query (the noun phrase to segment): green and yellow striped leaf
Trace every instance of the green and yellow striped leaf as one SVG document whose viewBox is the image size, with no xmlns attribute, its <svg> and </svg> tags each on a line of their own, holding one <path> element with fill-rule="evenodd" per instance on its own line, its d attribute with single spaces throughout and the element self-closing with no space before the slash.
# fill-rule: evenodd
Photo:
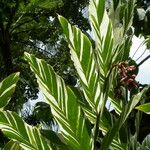
<svg viewBox="0 0 150 150">
<path fill-rule="evenodd" d="M 112 127 L 107 133 L 102 142 L 102 144 L 100 150 L 104 150 L 108 149 L 111 144 L 114 139 L 115 141 L 115 138 L 120 129 L 128 117 L 131 112 L 135 107 L 141 99 L 147 90 L 149 88 L 147 87 L 145 88 L 139 93 L 133 97 L 133 99 L 128 102 L 122 109 L 122 111 L 119 118 L 118 119 L 114 124 Z M 117 147 L 117 144 L 116 145 Z"/>
<path fill-rule="evenodd" d="M 93 51 L 91 42 L 90 41 L 87 36 L 82 33 L 80 29 L 76 28 L 75 26 L 71 26 L 65 18 L 61 16 L 59 16 L 59 20 L 63 29 L 69 44 L 71 55 L 71 57 L 73 61 L 82 85 L 83 89 L 84 95 L 87 101 L 93 110 L 93 111 L 97 112 L 98 107 L 100 104 L 100 95 L 101 91 L 100 82 L 102 79 L 99 74 L 96 67 L 96 64 Z"/>
<path fill-rule="evenodd" d="M 40 89 L 43 93 L 46 100 L 48 104 L 50 104 L 52 111 L 52 113 L 58 124 L 60 128 L 60 130 L 63 136 L 66 143 L 71 150 L 79 150 L 83 149 L 90 150 L 92 149 L 92 143 L 91 138 L 86 127 L 86 122 L 80 107 L 77 101 L 77 98 L 73 92 L 70 88 L 66 86 L 64 82 L 60 76 L 56 75 L 54 71 L 50 65 L 49 65 L 43 60 L 35 58 L 34 56 L 27 53 L 25 53 L 25 58 L 29 63 L 33 72 L 34 72 L 37 78 L 37 80 L 39 84 Z"/>
<path fill-rule="evenodd" d="M 19 144 L 18 142 L 13 142 L 15 141 L 11 140 L 5 145 L 4 150 L 24 150 Z"/>
<path fill-rule="evenodd" d="M 97 118 L 96 117 L 96 113 L 92 111 L 91 107 L 89 107 L 87 103 L 84 99 L 82 92 L 76 89 L 77 88 L 72 88 L 72 89 L 78 98 L 78 99 L 80 102 L 80 104 L 86 116 L 92 124 L 95 124 Z M 99 122 L 99 129 L 102 131 L 105 136 L 109 130 L 112 126 L 113 125 L 112 121 L 112 117 L 110 113 L 111 112 L 107 112 L 109 111 L 105 108 L 102 116 L 100 121 Z M 120 150 L 124 150 L 123 146 L 124 148 L 124 146 L 121 142 L 119 138 L 119 137 L 116 136 L 113 140 L 112 143 L 112 147 L 117 149 Z"/>
<path fill-rule="evenodd" d="M 94 38 L 95 44 L 95 51 L 99 69 L 101 74 L 105 77 L 107 76 L 108 72 L 110 69 L 112 64 L 112 60 L 114 56 L 113 47 L 113 32 L 112 25 L 108 17 L 107 13 L 105 9 L 105 0 L 92 0 L 90 1 L 89 12 L 90 21 L 92 28 L 92 33 Z"/>
<path fill-rule="evenodd" d="M 40 132 L 37 128 L 33 127 L 30 126 L 23 121 L 15 112 L 5 111 L 0 111 L 0 128 L 2 131 L 6 136 L 14 141 L 16 141 L 19 145 L 21 147 L 26 150 L 51 150 L 50 144 L 45 138 L 41 136 Z"/>
<path fill-rule="evenodd" d="M 104 72 L 103 69 L 99 71 L 100 67 L 99 63 L 101 63 L 106 69 L 106 66 L 110 66 L 111 64 L 112 52 L 113 40 L 111 24 L 109 23 L 107 33 L 103 32 L 103 34 L 101 35 L 104 40 L 99 43 L 104 47 L 101 47 L 103 51 L 103 57 L 101 52 L 99 50 L 99 55 L 101 55 L 105 61 L 104 61 L 97 63 L 97 57 L 94 52 L 90 41 L 87 36 L 82 33 L 80 29 L 76 28 L 75 26 L 71 26 L 66 19 L 60 16 L 59 15 L 59 20 L 63 29 L 69 44 L 70 49 L 71 53 L 71 56 L 80 79 L 83 89 L 85 98 L 91 107 L 92 109 L 87 108 L 89 107 L 82 107 L 86 115 L 91 122 L 94 123 L 96 122 L 96 113 L 94 113 L 99 111 L 99 107 L 104 99 L 103 91 L 102 91 L 104 84 L 104 76 L 106 76 L 108 72 L 109 68 Z M 108 121 L 108 117 L 107 119 L 103 113 L 103 115 L 99 124 L 100 129 L 105 133 L 108 131 L 111 126 L 110 122 Z M 109 22 L 109 20 L 107 14 L 100 19 L 99 20 L 98 12 L 95 13 L 97 13 L 97 17 L 99 24 L 101 24 L 101 20 L 105 20 L 105 19 Z M 97 11 L 98 11 L 102 13 L 102 15 L 105 11 L 100 8 L 104 8 L 103 3 L 99 9 L 100 10 L 95 10 L 98 8 L 96 7 L 91 9 Z M 95 38 L 96 42 L 99 42 L 99 39 Z M 109 53 L 110 52 L 108 56 L 104 55 L 107 54 L 107 49 Z M 115 141 L 120 145 L 119 141 Z M 96 29 L 97 33 L 98 32 L 100 31 Z M 100 32 L 96 34 L 100 35 Z M 107 34 L 106 36 L 104 35 Z M 108 43 L 108 48 L 107 46 Z M 107 61 L 105 60 L 108 59 Z"/>
<path fill-rule="evenodd" d="M 75 27 L 70 25 L 66 19 L 60 16 L 59 15 L 59 19 L 62 26 L 65 34 L 69 42 L 69 46 L 71 51 L 71 56 L 80 79 L 83 89 L 85 96 L 89 104 L 92 108 L 94 110 L 96 110 L 99 104 L 100 100 L 100 87 L 98 71 L 96 69 L 96 63 L 95 61 L 91 43 L 87 36 L 82 33 L 81 30 Z"/>
<path fill-rule="evenodd" d="M 0 84 L 0 108 L 2 108 L 6 106 L 9 102 L 14 91 L 16 86 L 16 84 L 19 79 L 19 73 L 14 73 L 12 74 L 3 80 Z"/>
</svg>

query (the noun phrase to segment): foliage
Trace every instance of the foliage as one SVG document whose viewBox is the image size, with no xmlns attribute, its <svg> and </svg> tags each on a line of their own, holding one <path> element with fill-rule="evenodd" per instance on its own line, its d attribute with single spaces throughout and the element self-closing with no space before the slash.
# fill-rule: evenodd
<svg viewBox="0 0 150 150">
<path fill-rule="evenodd" d="M 41 26 L 47 28 L 49 23 L 46 17 L 44 17 L 43 13 L 45 12 L 50 13 L 49 9 L 51 10 L 55 8 L 60 2 L 60 1 L 54 4 L 54 1 L 36 1 L 36 2 L 32 0 L 28 1 L 22 0 L 16 0 L 14 1 L 10 0 L 4 1 L 6 0 L 2 0 L 0 4 L 0 44 L 1 66 L 1 74 L 0 78 L 2 79 L 8 75 L 13 72 L 19 71 L 21 74 L 21 78 L 19 82 L 18 83 L 16 91 L 13 97 L 15 97 L 11 102 L 7 108 L 16 111 L 22 107 L 22 103 L 26 102 L 29 99 L 36 99 L 38 90 L 37 87 L 36 79 L 34 79 L 34 76 L 29 69 L 29 66 L 25 63 L 24 62 L 22 58 L 24 50 L 32 50 L 28 47 L 32 42 L 29 43 L 30 40 L 38 40 L 38 37 L 35 35 L 39 35 L 34 31 L 40 31 L 38 30 L 41 29 Z M 36 22 L 35 14 L 36 15 L 37 13 L 38 19 L 41 19 L 40 23 Z M 49 6 L 48 8 L 43 6 L 45 5 L 45 4 Z M 32 32 L 32 36 L 28 33 Z M 42 24 L 43 21 L 45 21 L 45 24 Z M 31 77 L 32 75 L 32 79 L 31 81 Z"/>
<path fill-rule="evenodd" d="M 76 88 L 71 86 L 66 85 L 64 81 L 45 60 L 36 58 L 34 55 L 24 52 L 24 58 L 29 64 L 37 79 L 40 89 L 43 93 L 46 103 L 50 106 L 52 114 L 59 127 L 59 132 L 43 130 L 39 127 L 33 127 L 24 122 L 15 112 L 0 110 L 0 128 L 5 135 L 12 140 L 4 147 L 7 149 L 12 149 L 15 147 L 22 149 L 58 149 L 79 150 L 83 149 L 90 150 L 98 150 L 116 149 L 120 150 L 131 149 L 149 148 L 149 134 L 145 139 L 141 145 L 138 140 L 141 113 L 138 111 L 137 113 L 133 110 L 137 104 L 141 104 L 145 101 L 144 97 L 149 88 L 145 87 L 141 92 L 135 79 L 134 71 L 137 69 L 135 65 L 131 65 L 129 55 L 131 39 L 131 36 L 128 32 L 132 23 L 134 6 L 134 2 L 129 0 L 125 9 L 120 12 L 126 15 L 122 19 L 122 24 L 121 29 L 110 19 L 105 8 L 105 0 L 90 0 L 89 13 L 92 32 L 93 42 L 77 27 L 71 25 L 63 16 L 58 16 L 61 25 L 69 45 L 72 60 L 76 70 L 80 83 L 80 87 Z M 109 99 L 114 106 L 113 112 L 107 110 L 106 103 Z M 129 119 L 133 113 L 136 124 L 133 131 L 130 132 L 132 123 Z M 110 13 L 110 18 L 116 14 L 115 9 L 120 8 L 120 3 L 118 3 L 117 7 L 113 7 Z M 5 92 L 9 87 L 2 93 L 6 93 L 6 102 L 2 106 L 8 103 L 10 95 Z M 118 31 L 121 34 L 120 39 L 114 36 L 114 32 Z M 118 89 L 122 89 L 121 93 L 117 93 Z M 3 86 L 8 86 L 7 83 L 1 82 L 6 84 Z M 56 138 L 59 142 L 52 139 Z M 1 98 L 0 103 L 2 103 Z"/>
<path fill-rule="evenodd" d="M 23 55 L 24 51 L 27 51 L 45 59 L 49 63 L 53 66 L 56 71 L 64 78 L 66 83 L 74 85 L 76 84 L 76 76 L 70 57 L 69 50 L 62 34 L 62 30 L 59 24 L 56 13 L 65 14 L 67 18 L 72 18 L 74 15 L 74 19 L 70 20 L 75 24 L 78 24 L 85 31 L 89 26 L 86 19 L 83 16 L 81 11 L 84 9 L 88 0 L 75 0 L 72 4 L 72 1 L 68 0 L 63 1 L 59 0 L 55 1 L 44 0 L 40 1 L 30 0 L 2 0 L 0 3 L 0 73 L 1 71 L 0 80 L 4 79 L 8 75 L 13 72 L 20 72 L 20 79 L 17 85 L 15 92 L 12 97 L 10 102 L 5 109 L 15 111 L 19 111 L 23 108 L 23 104 L 29 100 L 36 100 L 38 97 L 38 87 L 36 79 L 34 75 L 29 68 L 29 66 L 23 59 Z M 32 114 L 24 118 L 28 123 L 36 124 L 40 122 L 35 116 L 35 114 Z M 74 13 L 72 13 L 72 9 L 74 9 Z"/>
<path fill-rule="evenodd" d="M 135 9 L 135 14 L 134 18 L 133 25 L 135 28 L 135 35 L 139 36 L 137 35 L 141 34 L 146 37 L 147 36 L 150 34 L 149 26 L 150 22 L 150 1 L 148 0 L 138 0 L 137 3 L 137 5 Z"/>
<path fill-rule="evenodd" d="M 6 106 L 10 100 L 13 92 L 14 92 L 16 84 L 17 80 L 18 82 L 19 77 L 19 73 L 15 73 L 17 74 L 13 74 L 8 77 L 1 82 L 0 85 L 0 98 L 1 102 L 0 104 L 0 108 L 2 108 Z"/>
<path fill-rule="evenodd" d="M 146 103 L 142 105 L 141 105 L 135 108 L 137 109 L 144 112 L 148 114 L 150 114 L 150 103 Z"/>
<path fill-rule="evenodd" d="M 35 126 L 41 124 L 42 124 L 42 125 L 47 127 L 48 125 L 48 128 L 53 128 L 55 125 L 55 128 L 56 130 L 57 126 L 56 122 L 55 122 L 51 112 L 50 106 L 47 103 L 43 102 L 38 102 L 34 105 L 36 106 L 27 106 L 23 109 L 25 110 L 22 110 L 21 115 L 24 121 L 30 125 Z"/>
<path fill-rule="evenodd" d="M 44 0 L 40 1 L 30 0 L 6 0 L 2 0 L 0 4 L 0 53 L 0 68 L 1 74 L 0 79 L 4 79 L 8 75 L 13 72 L 20 71 L 21 77 L 19 81 L 15 92 L 11 102 L 6 108 L 10 110 L 17 111 L 21 109 L 23 104 L 29 100 L 37 99 L 38 88 L 36 80 L 33 73 L 31 72 L 27 63 L 23 59 L 23 55 L 24 51 L 27 51 L 33 53 L 37 56 L 44 58 L 47 62 L 51 64 L 60 75 L 64 77 L 66 83 L 71 84 L 76 84 L 76 79 L 72 63 L 68 58 L 70 57 L 69 50 L 62 34 L 62 30 L 59 24 L 56 13 L 65 14 L 67 18 L 72 18 L 74 15 L 74 19 L 70 20 L 75 24 L 79 25 L 85 32 L 89 27 L 87 20 L 83 16 L 81 11 L 87 5 L 88 0 L 75 0 L 72 4 L 72 1 L 68 0 L 60 0 L 54 1 Z M 70 83 L 73 78 L 74 82 Z M 75 11 L 72 14 L 72 9 Z"/>
</svg>

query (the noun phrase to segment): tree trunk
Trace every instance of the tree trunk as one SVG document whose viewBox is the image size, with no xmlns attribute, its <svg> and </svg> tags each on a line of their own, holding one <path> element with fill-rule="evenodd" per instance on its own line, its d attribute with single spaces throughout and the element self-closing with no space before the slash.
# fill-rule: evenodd
<svg viewBox="0 0 150 150">
<path fill-rule="evenodd" d="M 9 33 L 10 32 L 6 30 L 6 31 L 4 30 L 3 32 L 1 29 L 0 36 L 1 36 L 0 41 L 0 49 L 2 56 L 5 68 L 6 74 L 7 76 L 11 74 L 13 71 L 12 55 L 11 54 L 11 45 L 10 41 L 11 43 L 11 38 Z"/>
</svg>

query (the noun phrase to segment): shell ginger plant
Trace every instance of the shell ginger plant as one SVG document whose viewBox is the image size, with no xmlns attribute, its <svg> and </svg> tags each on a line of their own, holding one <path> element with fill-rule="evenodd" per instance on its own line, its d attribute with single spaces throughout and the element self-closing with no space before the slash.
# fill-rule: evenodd
<svg viewBox="0 0 150 150">
<path fill-rule="evenodd" d="M 105 0 L 90 0 L 89 11 L 89 18 L 92 29 L 92 35 L 94 39 L 94 47 L 89 39 L 81 30 L 76 27 L 71 25 L 66 19 L 61 16 L 58 17 L 69 45 L 72 60 L 76 69 L 81 86 L 81 89 L 77 89 L 66 85 L 61 77 L 56 74 L 51 66 L 47 64 L 44 60 L 39 59 L 29 53 L 25 53 L 24 56 L 25 60 L 29 63 L 32 70 L 35 74 L 41 91 L 42 91 L 46 101 L 50 106 L 54 117 L 59 127 L 59 132 L 57 133 L 53 131 L 44 130 L 27 125 L 15 112 L 4 111 L 4 107 L 9 101 L 12 92 L 18 79 L 18 73 L 12 75 L 3 81 L 1 82 L 0 91 L 0 104 L 1 108 L 0 115 L 0 130 L 11 140 L 6 144 L 4 149 L 47 150 L 93 150 L 97 150 L 118 149 L 116 150 L 130 149 L 131 146 L 128 142 L 131 138 L 128 136 L 126 141 L 122 140 L 120 129 L 122 128 L 126 130 L 127 126 L 125 128 L 126 121 L 133 109 L 141 99 L 146 89 L 128 99 L 128 94 L 130 94 L 131 89 L 124 85 L 122 85 L 126 93 L 122 100 L 118 101 L 113 93 L 115 88 L 119 72 L 126 70 L 124 67 L 121 71 L 115 66 L 119 66 L 123 61 L 128 60 L 128 55 L 130 47 L 131 38 L 127 36 L 126 32 L 130 27 L 132 20 L 134 5 L 134 1 L 128 1 L 129 5 L 123 9 L 121 13 L 124 13 L 123 21 L 121 30 L 119 30 L 121 41 L 117 42 L 118 38 L 114 37 L 114 32 L 118 32 L 118 29 L 113 21 L 108 18 L 108 13 L 105 9 Z M 115 115 L 106 109 L 106 103 L 109 98 L 114 107 L 114 111 Z M 111 16 L 115 14 L 115 10 L 120 6 L 120 1 L 117 6 L 110 8 L 111 12 Z M 137 88 L 137 83 L 136 85 L 132 88 Z M 122 82 L 125 83 L 125 78 Z"/>
</svg>

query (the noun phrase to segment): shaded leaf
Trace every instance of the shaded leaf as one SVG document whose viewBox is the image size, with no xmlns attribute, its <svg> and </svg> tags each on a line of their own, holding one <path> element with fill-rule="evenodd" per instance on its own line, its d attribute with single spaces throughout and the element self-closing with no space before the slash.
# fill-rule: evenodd
<svg viewBox="0 0 150 150">
<path fill-rule="evenodd" d="M 127 103 L 129 104 L 127 104 L 123 107 L 122 112 L 118 120 L 115 122 L 113 126 L 108 132 L 104 138 L 102 143 L 101 148 L 100 150 L 104 150 L 108 149 L 111 143 L 120 129 L 122 125 L 123 125 L 130 113 L 141 99 L 143 95 L 147 90 L 148 88 L 147 87 L 145 88 L 139 93 L 133 97 L 134 98 Z"/>
<path fill-rule="evenodd" d="M 150 150 L 150 134 L 148 134 L 145 138 L 142 143 L 142 150 Z"/>
<path fill-rule="evenodd" d="M 61 146 L 66 148 L 67 149 L 66 145 L 65 144 L 59 136 L 62 136 L 58 134 L 60 133 L 57 133 L 51 130 L 43 129 L 41 130 L 40 131 L 42 135 L 53 143 L 61 147 Z"/>
<path fill-rule="evenodd" d="M 17 142 L 15 142 L 12 140 L 10 141 L 5 145 L 4 150 L 25 150 L 21 147 L 20 146 Z"/>
</svg>

